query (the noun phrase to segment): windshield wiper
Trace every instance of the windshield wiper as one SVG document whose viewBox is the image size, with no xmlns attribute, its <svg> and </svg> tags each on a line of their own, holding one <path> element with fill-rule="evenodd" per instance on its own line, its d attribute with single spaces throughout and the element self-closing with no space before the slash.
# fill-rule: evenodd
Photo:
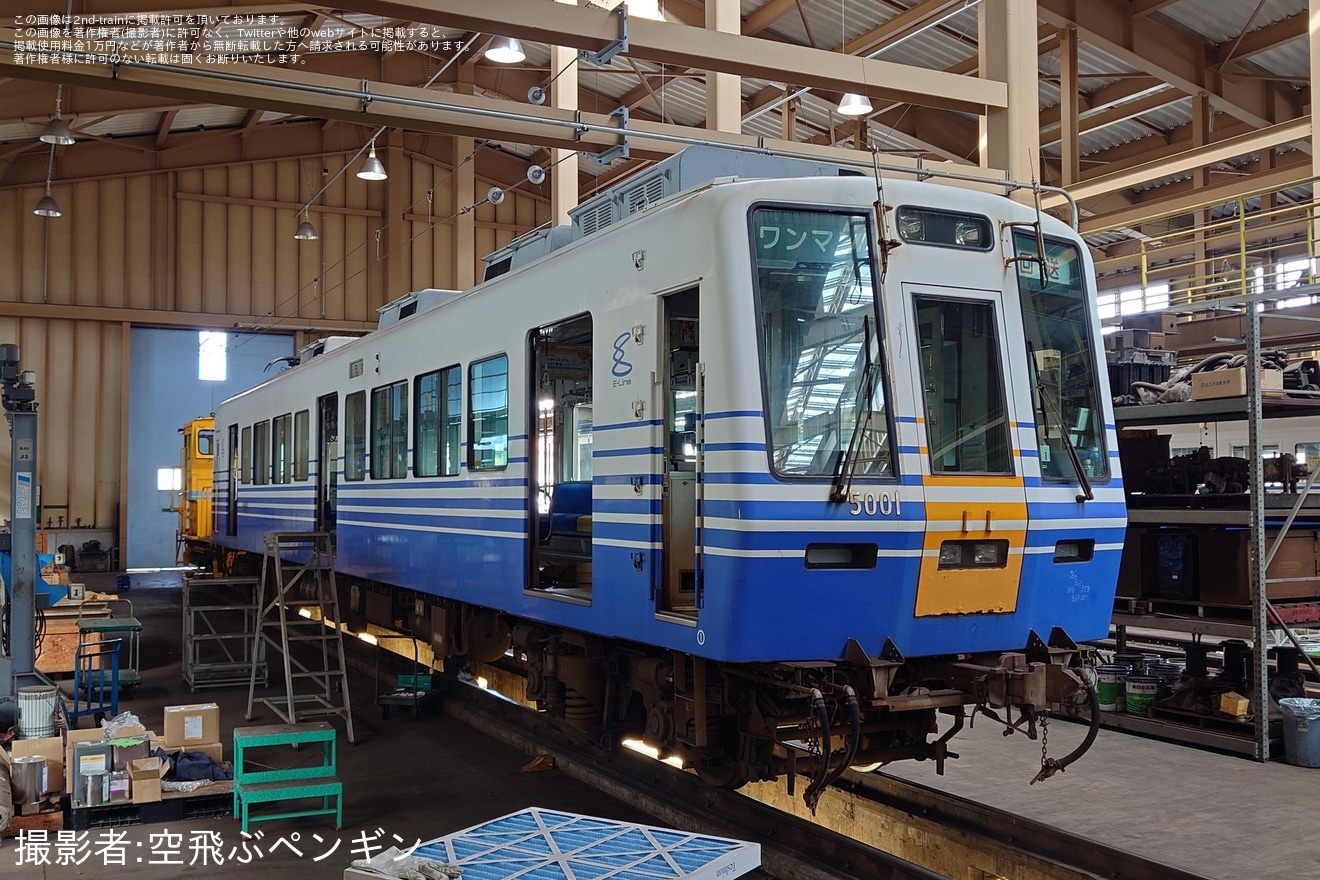
<svg viewBox="0 0 1320 880">
<path fill-rule="evenodd" d="M 1067 427 L 1060 411 L 1051 398 L 1040 377 L 1040 370 L 1036 367 L 1034 347 L 1029 342 L 1028 347 L 1030 365 L 1035 378 L 1036 391 L 1042 403 L 1042 409 L 1047 418 L 1047 429 L 1052 426 L 1058 430 L 1071 464 L 1083 491 L 1074 498 L 1079 503 L 1095 499 L 1089 480 L 1084 471 L 1077 451 L 1069 436 Z"/>
<path fill-rule="evenodd" d="M 853 479 L 859 462 L 862 438 L 869 433 L 873 412 L 872 403 L 874 399 L 875 377 L 878 365 L 872 360 L 870 318 L 863 315 L 863 348 L 864 356 L 862 374 L 856 406 L 860 416 L 856 423 L 845 454 L 840 457 L 836 466 L 829 498 L 831 503 L 847 503 Z"/>
</svg>

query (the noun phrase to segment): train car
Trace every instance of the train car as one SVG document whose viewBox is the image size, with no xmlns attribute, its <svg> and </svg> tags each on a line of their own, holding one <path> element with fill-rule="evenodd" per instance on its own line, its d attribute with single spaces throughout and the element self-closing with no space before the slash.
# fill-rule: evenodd
<svg viewBox="0 0 1320 880">
<path fill-rule="evenodd" d="M 212 482 L 214 473 L 214 415 L 192 419 L 179 429 L 182 439 L 180 488 L 175 494 L 171 508 L 179 517 L 176 533 L 176 564 L 211 568 L 215 546 L 211 539 L 212 519 Z"/>
<path fill-rule="evenodd" d="M 467 292 L 422 290 L 383 308 L 379 329 L 361 339 L 323 339 L 292 369 L 223 403 L 216 414 L 216 543 L 260 554 L 266 531 L 330 531 L 337 542 L 336 569 L 362 589 L 389 593 L 394 619 L 435 646 L 438 655 L 523 663 L 529 699 L 606 743 L 637 735 L 722 786 L 798 772 L 810 776 L 809 801 L 846 766 L 910 758 L 943 760 L 969 706 L 1034 733 L 1048 707 L 1087 692 L 1077 642 L 1107 635 L 1126 519 L 1088 249 L 1068 225 L 997 195 L 927 182 L 843 175 L 835 166 L 690 149 L 573 211 L 573 226 L 540 231 L 489 257 L 485 281 Z"/>
</svg>

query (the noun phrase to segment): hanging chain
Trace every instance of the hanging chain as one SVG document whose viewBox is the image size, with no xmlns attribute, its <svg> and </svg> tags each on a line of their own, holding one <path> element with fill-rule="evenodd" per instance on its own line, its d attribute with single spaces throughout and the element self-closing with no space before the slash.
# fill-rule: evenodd
<svg viewBox="0 0 1320 880">
<path fill-rule="evenodd" d="M 1048 748 L 1048 726 L 1049 714 L 1048 710 L 1042 710 L 1040 717 L 1040 726 L 1042 737 L 1042 768 L 1049 767 Z"/>
</svg>

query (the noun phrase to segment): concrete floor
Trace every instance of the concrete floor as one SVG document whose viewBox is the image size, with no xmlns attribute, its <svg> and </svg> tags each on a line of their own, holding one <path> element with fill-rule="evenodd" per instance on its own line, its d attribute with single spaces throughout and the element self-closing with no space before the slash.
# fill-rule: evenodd
<svg viewBox="0 0 1320 880">
<path fill-rule="evenodd" d="M 1314 802 L 1320 789 L 1320 770 L 1277 763 L 1263 763 L 1104 729 L 1090 751 L 1062 774 L 1034 785 L 1027 784 L 1040 768 L 1040 744 L 1019 735 L 1002 737 L 1001 729 L 981 718 L 973 731 L 964 731 L 949 744 L 962 757 L 948 763 L 945 776 L 937 776 L 933 764 L 909 762 L 886 767 L 884 773 L 928 785 L 1208 877 L 1226 880 L 1309 880 L 1320 877 L 1320 839 L 1315 836 Z M 1056 721 L 1050 728 L 1051 755 L 1061 756 L 1081 740 L 1085 730 L 1080 725 Z"/>
<path fill-rule="evenodd" d="M 132 876 L 137 880 L 233 876 L 251 880 L 342 877 L 363 834 L 380 836 L 378 843 L 393 844 L 396 834 L 406 847 L 532 806 L 589 814 L 625 821 L 655 824 L 650 818 L 556 771 L 521 773 L 530 758 L 434 711 L 417 721 L 398 711 L 382 721 L 375 705 L 373 676 L 353 674 L 350 680 L 358 745 L 350 746 L 340 733 L 339 774 L 345 790 L 344 829 L 336 833 L 332 816 L 253 823 L 251 831 L 263 833 L 262 839 L 249 843 L 251 863 L 234 865 L 228 857 L 236 846 L 235 860 L 244 856 L 238 827 L 230 818 L 114 829 L 127 833 L 126 867 L 107 866 L 104 855 L 97 855 L 105 830 L 90 831 L 78 839 L 92 844 L 82 865 L 20 865 L 15 839 L 0 844 L 0 877 L 60 878 Z M 220 705 L 222 734 L 227 758 L 232 757 L 232 727 L 279 720 L 260 709 L 252 722 L 244 721 L 247 687 L 202 690 L 192 695 L 181 677 L 181 595 L 167 575 L 136 579 L 127 595 L 143 623 L 143 683 L 134 699 L 121 703 L 121 708 L 135 711 L 149 728 L 161 731 L 163 705 L 214 701 Z M 216 832 L 221 836 L 224 866 L 202 864 L 202 848 L 193 846 L 195 832 Z M 301 858 L 281 846 L 270 852 L 270 844 L 281 837 L 291 841 L 297 833 Z M 114 576 L 86 575 L 89 587 L 113 588 Z M 339 848 L 321 861 L 313 861 L 335 845 Z M 163 836 L 166 832 L 181 836 L 174 842 Z M 159 583 L 161 589 L 145 589 L 147 583 Z M 185 864 L 160 864 L 168 858 Z M 58 860 L 52 845 L 49 860 Z M 256 859 L 254 845 L 264 854 Z"/>
<path fill-rule="evenodd" d="M 1211 877 L 1226 880 L 1300 880 L 1320 877 L 1320 843 L 1316 842 L 1311 801 L 1320 782 L 1320 770 L 1251 761 L 1104 730 L 1090 753 L 1065 773 L 1037 785 L 1027 785 L 1039 766 L 1040 746 L 1019 735 L 1006 738 L 983 718 L 973 730 L 965 730 L 950 746 L 962 756 L 939 778 L 930 763 L 893 764 L 883 772 L 914 780 Z M 340 879 L 363 835 L 379 835 L 383 842 L 429 840 L 532 805 L 649 824 L 648 817 L 556 771 L 521 773 L 528 757 L 436 712 L 416 721 L 397 712 L 383 721 L 375 707 L 372 676 L 354 674 L 351 678 L 358 746 L 348 746 L 341 736 L 340 775 L 345 784 L 345 829 L 336 834 L 332 820 L 316 817 L 254 824 L 263 856 L 233 867 L 236 876 L 256 880 L 297 877 Z M 237 827 L 229 818 L 163 826 L 127 827 L 127 867 L 109 867 L 96 851 L 104 831 L 88 832 L 91 854 L 81 865 L 19 866 L 13 839 L 0 845 L 0 877 L 55 878 L 133 876 L 142 880 L 226 875 L 234 856 L 244 856 Z M 142 685 L 134 699 L 123 704 L 159 731 L 165 704 L 217 701 L 227 755 L 233 726 L 245 724 L 246 688 L 207 689 L 191 695 L 181 677 L 181 599 L 175 574 L 136 576 L 129 597 L 144 623 Z M 218 832 L 225 866 L 203 865 L 191 843 L 195 832 Z M 1052 754 L 1061 755 L 1083 736 L 1081 727 L 1057 721 L 1051 728 Z M 268 845 L 297 833 L 302 856 Z M 113 588 L 114 575 L 87 575 L 89 587 Z M 173 845 L 185 865 L 158 864 Z M 259 713 L 252 723 L 274 723 L 277 719 Z M 336 840 L 340 845 L 330 856 L 315 862 Z M 160 836 L 167 832 L 182 835 L 177 845 Z"/>
</svg>

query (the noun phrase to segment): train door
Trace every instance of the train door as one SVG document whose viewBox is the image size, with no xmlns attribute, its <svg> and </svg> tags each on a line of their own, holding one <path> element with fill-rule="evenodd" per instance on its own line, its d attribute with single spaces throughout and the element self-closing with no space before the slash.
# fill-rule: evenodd
<svg viewBox="0 0 1320 880">
<path fill-rule="evenodd" d="M 529 335 L 529 435 L 529 472 L 528 487 L 529 535 L 529 588 L 589 600 L 592 586 L 593 484 L 593 452 L 592 317 L 588 314 L 536 328 Z"/>
<path fill-rule="evenodd" d="M 700 373 L 698 289 L 692 289 L 663 297 L 662 331 L 664 335 L 663 362 L 665 413 L 665 438 L 662 506 L 662 587 L 659 611 L 694 615 L 699 605 L 700 560 L 698 551 L 700 502 L 702 377 Z"/>
<path fill-rule="evenodd" d="M 1016 428 L 1008 392 L 1010 385 L 1004 353 L 1005 328 L 999 292 L 906 285 L 913 302 L 918 351 L 919 387 L 924 395 L 927 456 L 923 481 L 926 504 L 926 526 L 915 610 L 916 616 L 1012 612 L 1016 608 L 1027 522 L 1026 491 L 1017 453 Z"/>
<path fill-rule="evenodd" d="M 237 536 L 237 511 L 240 459 L 239 428 L 237 424 L 228 426 L 228 477 L 226 507 L 226 526 L 225 535 L 230 536 Z"/>
<path fill-rule="evenodd" d="M 337 518 L 338 448 L 338 393 L 323 396 L 318 399 L 318 459 L 316 471 L 317 531 L 334 532 Z"/>
</svg>

